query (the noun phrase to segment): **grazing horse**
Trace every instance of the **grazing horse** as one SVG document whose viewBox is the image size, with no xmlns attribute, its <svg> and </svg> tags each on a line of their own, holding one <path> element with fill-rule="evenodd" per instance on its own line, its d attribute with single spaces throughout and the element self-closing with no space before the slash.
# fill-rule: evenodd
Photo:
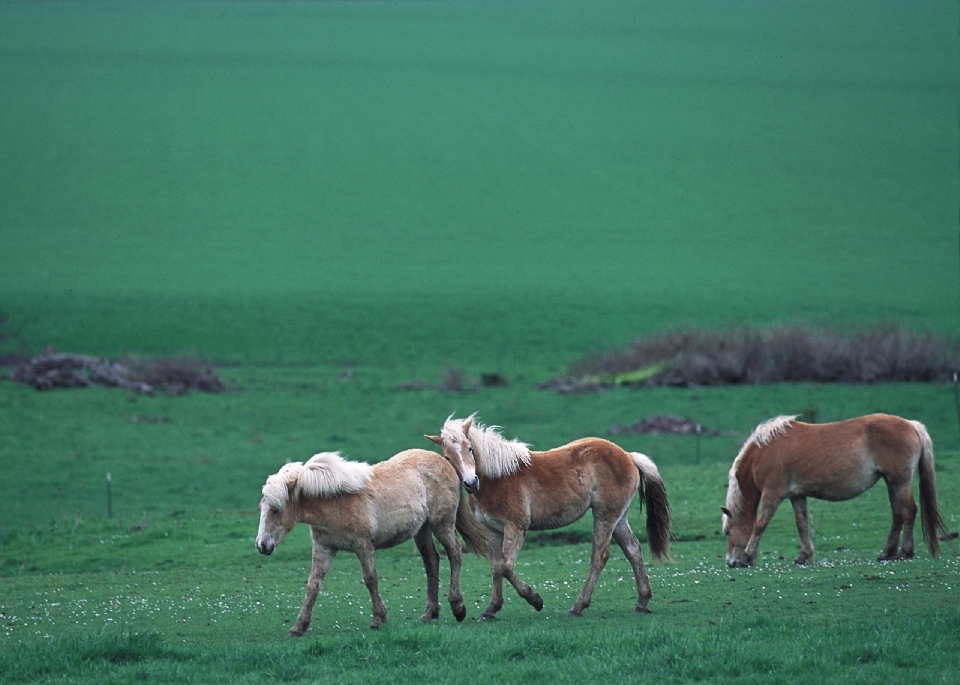
<svg viewBox="0 0 960 685">
<path fill-rule="evenodd" d="M 339 549 L 357 553 L 373 605 L 372 629 L 378 628 L 386 619 L 386 609 L 379 594 L 374 550 L 392 547 L 413 537 L 423 560 L 427 578 L 427 605 L 421 620 L 426 623 L 439 616 L 439 557 L 431 533 L 441 541 L 449 560 L 451 577 L 448 599 L 457 621 L 462 621 L 467 613 L 459 586 L 462 552 L 455 530 L 462 535 L 469 549 L 487 557 L 491 536 L 469 511 L 457 472 L 444 458 L 432 451 L 413 449 L 399 453 L 387 461 L 374 465 L 343 460 L 337 452 L 317 454 L 305 463 L 289 463 L 267 479 L 260 504 L 260 524 L 255 547 L 268 556 L 298 521 L 310 524 L 313 544 L 312 565 L 302 609 L 288 637 L 300 637 L 308 630 L 314 605 L 324 576 Z"/>
<path fill-rule="evenodd" d="M 494 532 L 494 543 L 491 549 L 492 598 L 481 619 L 493 619 L 503 605 L 503 577 L 509 581 L 521 596 L 538 611 L 543 607 L 542 597 L 516 575 L 515 564 L 527 530 L 555 529 L 580 519 L 588 509 L 593 509 L 593 543 L 589 573 L 581 591 L 569 614 L 578 617 L 588 607 L 597 578 L 608 559 L 611 537 L 616 541 L 633 567 L 639 598 L 635 611 L 647 614 L 652 591 L 644 566 L 640 545 L 628 522 L 628 509 L 638 489 L 647 507 L 647 534 L 655 558 L 669 557 L 670 511 L 665 488 L 654 463 L 642 454 L 628 452 L 601 438 L 585 438 L 545 452 L 531 452 L 525 443 L 503 439 L 496 426 L 484 427 L 471 416 L 465 420 L 447 419 L 439 436 L 425 436 L 440 446 L 461 477 L 477 518 Z"/>
<path fill-rule="evenodd" d="M 892 510 L 893 523 L 887 540 L 878 560 L 907 559 L 914 555 L 913 527 L 917 510 L 912 491 L 913 472 L 919 467 L 920 499 L 923 535 L 932 555 L 936 557 L 939 549 L 938 536 L 948 534 L 937 505 L 932 440 L 922 423 L 884 414 L 873 414 L 845 421 L 823 424 L 809 424 L 797 421 L 795 416 L 780 416 L 759 425 L 742 447 L 730 470 L 726 506 L 722 507 L 722 526 L 727 539 L 726 563 L 731 567 L 748 567 L 755 563 L 760 538 L 781 502 L 788 497 L 793 505 L 800 541 L 800 553 L 794 563 L 804 565 L 813 558 L 814 548 L 809 536 L 807 496 L 836 502 L 851 499 L 870 489 L 881 477 L 886 483 Z M 899 553 L 897 547 L 902 529 L 903 537 Z"/>
</svg>

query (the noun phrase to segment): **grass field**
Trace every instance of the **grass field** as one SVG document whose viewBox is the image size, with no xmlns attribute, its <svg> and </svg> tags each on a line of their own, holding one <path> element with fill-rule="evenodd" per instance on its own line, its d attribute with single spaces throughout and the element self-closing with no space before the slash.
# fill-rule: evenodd
<svg viewBox="0 0 960 685">
<path fill-rule="evenodd" d="M 193 354 L 219 363 L 228 394 L 142 397 L 105 389 L 40 393 L 0 376 L 0 682 L 509 682 L 950 683 L 960 671 L 960 547 L 901 563 L 876 563 L 890 518 L 882 486 L 849 503 L 811 503 L 817 546 L 816 564 L 793 567 L 797 540 L 789 510 L 774 518 L 755 569 L 726 570 L 718 518 L 730 462 L 754 425 L 770 416 L 814 411 L 821 422 L 882 410 L 922 420 L 935 440 L 941 507 L 951 531 L 960 528 L 960 441 L 952 386 L 932 384 L 801 385 L 629 390 L 564 395 L 535 387 L 586 354 L 680 326 L 716 327 L 801 321 L 852 329 L 886 321 L 958 336 L 957 234 L 960 65 L 956 4 L 929 0 L 913 4 L 534 2 L 0 2 L 0 315 L 0 353 L 44 348 L 111 356 Z M 660 465 L 674 507 L 673 563 L 650 566 L 653 615 L 635 616 L 628 564 L 614 552 L 583 620 L 565 618 L 584 577 L 589 545 L 530 539 L 520 555 L 520 572 L 546 599 L 538 614 L 509 591 L 500 620 L 477 623 L 489 593 L 489 569 L 476 556 L 466 558 L 463 579 L 469 619 L 422 626 L 423 572 L 412 543 L 377 555 L 389 623 L 371 633 L 369 600 L 355 559 L 337 557 L 305 639 L 283 639 L 301 603 L 309 561 L 309 535 L 298 528 L 270 559 L 254 550 L 260 486 L 281 464 L 332 448 L 371 462 L 425 442 L 448 415 L 473 413 L 540 449 L 656 414 L 686 415 L 721 433 L 694 437 L 618 435 L 618 444 L 647 453 Z M 463 392 L 400 389 L 411 381 L 436 385 L 450 364 L 472 378 L 499 372 L 509 384 Z M 112 474 L 112 518 L 107 518 L 106 473 Z M 586 538 L 589 516 L 567 531 Z"/>
<path fill-rule="evenodd" d="M 431 369 L 449 362 L 557 369 L 574 355 L 679 324 L 712 325 L 810 319 L 837 324 L 886 320 L 958 333 L 956 270 L 958 173 L 956 7 L 947 2 L 883 3 L 840 10 L 817 3 L 592 3 L 569 1 L 516 3 L 4 2 L 0 38 L 0 84 L 10 96 L 0 106 L 0 227 L 0 309 L 32 350 L 48 344 L 96 354 L 197 352 L 219 360 L 358 363 Z"/>
</svg>

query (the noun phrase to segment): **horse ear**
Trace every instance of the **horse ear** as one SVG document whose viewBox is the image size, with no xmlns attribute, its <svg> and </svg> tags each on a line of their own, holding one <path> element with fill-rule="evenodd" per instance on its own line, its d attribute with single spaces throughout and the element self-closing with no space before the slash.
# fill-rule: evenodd
<svg viewBox="0 0 960 685">
<path fill-rule="evenodd" d="M 472 425 L 473 420 L 473 416 L 469 416 L 466 420 L 465 419 L 462 425 L 464 434 L 469 436 L 469 431 Z"/>
<path fill-rule="evenodd" d="M 426 435 L 425 433 L 424 437 L 430 441 L 438 445 L 442 446 L 442 439 L 440 436 L 436 436 Z"/>
<path fill-rule="evenodd" d="M 720 507 L 720 508 L 723 514 L 732 519 L 733 517 L 732 513 L 730 511 L 727 507 L 723 506 Z"/>
</svg>

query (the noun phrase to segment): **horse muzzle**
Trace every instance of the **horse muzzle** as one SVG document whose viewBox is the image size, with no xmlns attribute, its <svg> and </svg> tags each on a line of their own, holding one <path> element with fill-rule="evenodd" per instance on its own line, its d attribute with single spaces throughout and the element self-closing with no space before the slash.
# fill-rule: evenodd
<svg viewBox="0 0 960 685">
<path fill-rule="evenodd" d="M 752 562 L 748 559 L 744 553 L 738 554 L 729 554 L 726 558 L 726 563 L 729 568 L 747 568 L 752 566 Z"/>
<path fill-rule="evenodd" d="M 468 493 L 472 494 L 477 492 L 480 488 L 479 478 L 475 476 L 470 479 L 464 479 L 463 482 L 464 487 Z"/>
<path fill-rule="evenodd" d="M 276 545 L 271 541 L 263 541 L 259 540 L 256 542 L 256 546 L 259 552 L 264 555 L 271 555 L 275 549 Z"/>
</svg>

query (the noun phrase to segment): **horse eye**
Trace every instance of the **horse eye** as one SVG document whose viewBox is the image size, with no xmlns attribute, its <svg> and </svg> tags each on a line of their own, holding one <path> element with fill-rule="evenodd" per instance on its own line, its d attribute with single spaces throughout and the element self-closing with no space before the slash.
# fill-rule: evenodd
<svg viewBox="0 0 960 685">
<path fill-rule="evenodd" d="M 474 451 L 473 450 L 472 446 L 468 446 L 468 450 L 471 455 L 472 455 Z"/>
</svg>

